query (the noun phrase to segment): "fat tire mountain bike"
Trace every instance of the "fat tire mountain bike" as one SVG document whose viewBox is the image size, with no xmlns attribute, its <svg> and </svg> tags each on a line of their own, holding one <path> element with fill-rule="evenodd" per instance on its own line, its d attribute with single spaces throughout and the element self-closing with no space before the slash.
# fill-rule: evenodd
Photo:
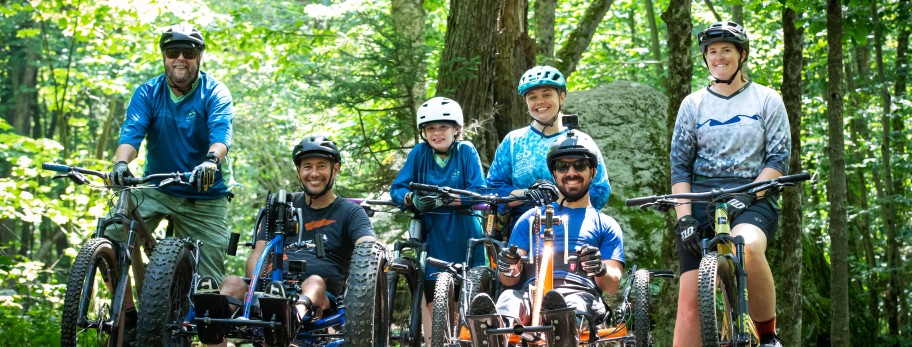
<svg viewBox="0 0 912 347">
<path fill-rule="evenodd" d="M 43 169 L 62 173 L 54 178 L 67 178 L 77 185 L 90 184 L 86 174 L 104 179 L 106 185 L 102 188 L 110 190 L 119 196 L 106 217 L 100 218 L 90 239 L 83 245 L 76 258 L 67 283 L 61 322 L 61 346 L 89 345 L 108 346 L 130 345 L 133 334 L 132 330 L 137 328 L 137 322 L 126 314 L 129 308 L 136 307 L 132 290 L 136 289 L 136 297 L 142 297 L 146 272 L 140 248 L 152 259 L 163 259 L 164 255 L 157 256 L 154 252 L 161 243 L 153 237 L 152 231 L 137 211 L 138 203 L 132 191 L 139 189 L 155 189 L 171 184 L 188 184 L 190 173 L 165 173 L 125 179 L 125 186 L 109 186 L 110 180 L 107 173 L 74 166 L 43 162 Z M 125 241 L 116 240 L 105 235 L 106 230 L 112 227 L 121 229 L 127 237 Z M 141 185 L 154 180 L 162 180 L 156 185 Z M 173 234 L 170 224 L 166 236 Z M 174 241 L 167 238 L 164 242 L 169 244 Z"/>
</svg>

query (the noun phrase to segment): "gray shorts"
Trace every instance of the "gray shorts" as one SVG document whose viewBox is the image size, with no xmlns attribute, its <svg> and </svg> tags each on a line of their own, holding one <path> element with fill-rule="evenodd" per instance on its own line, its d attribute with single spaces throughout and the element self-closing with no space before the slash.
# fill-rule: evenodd
<svg viewBox="0 0 912 347">
<path fill-rule="evenodd" d="M 779 209 L 776 200 L 779 197 L 769 197 L 754 203 L 745 211 L 732 221 L 732 227 L 745 223 L 756 226 L 763 231 L 766 236 L 769 244 L 773 241 L 777 230 L 779 217 Z M 715 235 L 712 226 L 712 219 L 707 213 L 707 204 L 694 203 L 692 206 L 692 215 L 700 223 L 699 230 L 703 239 Z M 679 238 L 676 238 L 677 250 L 680 261 L 681 273 L 698 269 L 702 256 L 694 255 L 684 248 Z"/>
<path fill-rule="evenodd" d="M 607 308 L 601 299 L 594 293 L 587 291 L 582 291 L 575 288 L 565 288 L 557 287 L 554 290 L 562 294 L 568 306 L 573 308 L 577 316 L 583 315 L 595 323 L 601 323 L 607 315 Z M 531 324 L 531 307 L 530 292 L 527 286 L 520 289 L 508 289 L 499 295 L 496 305 L 498 314 L 508 316 L 518 321 L 522 324 L 527 325 Z"/>
</svg>

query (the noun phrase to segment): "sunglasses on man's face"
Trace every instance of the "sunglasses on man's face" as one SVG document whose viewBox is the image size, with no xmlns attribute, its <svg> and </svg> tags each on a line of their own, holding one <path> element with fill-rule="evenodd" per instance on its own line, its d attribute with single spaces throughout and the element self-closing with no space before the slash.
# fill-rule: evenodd
<svg viewBox="0 0 912 347">
<path fill-rule="evenodd" d="M 588 160 L 584 159 L 581 159 L 570 162 L 564 161 L 557 161 L 555 164 L 555 170 L 560 173 L 564 173 L 568 172 L 571 166 L 577 172 L 581 172 L 585 170 L 589 169 L 589 164 Z"/>
<path fill-rule="evenodd" d="M 199 51 L 195 48 L 165 48 L 165 56 L 170 59 L 177 59 L 182 53 L 185 59 L 195 59 L 199 56 Z"/>
</svg>

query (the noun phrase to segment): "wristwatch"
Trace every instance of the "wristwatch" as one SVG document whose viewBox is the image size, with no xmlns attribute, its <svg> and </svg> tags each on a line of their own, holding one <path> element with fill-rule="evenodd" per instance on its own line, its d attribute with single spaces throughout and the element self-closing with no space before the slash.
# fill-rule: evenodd
<svg viewBox="0 0 912 347">
<path fill-rule="evenodd" d="M 206 160 L 210 161 L 218 165 L 220 164 L 220 157 L 214 152 L 208 152 L 206 156 Z"/>
</svg>

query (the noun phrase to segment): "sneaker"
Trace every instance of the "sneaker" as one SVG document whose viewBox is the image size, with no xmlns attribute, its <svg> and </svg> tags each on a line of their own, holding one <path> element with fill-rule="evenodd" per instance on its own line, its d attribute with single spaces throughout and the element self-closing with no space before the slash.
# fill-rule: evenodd
<svg viewBox="0 0 912 347">
<path fill-rule="evenodd" d="M 263 297 L 268 298 L 286 298 L 284 287 L 281 281 L 271 281 L 264 289 Z"/>
<path fill-rule="evenodd" d="M 568 307 L 568 306 L 563 296 L 558 291 L 552 290 L 546 293 L 543 298 L 542 305 L 542 310 L 547 311 L 561 309 Z"/>
<path fill-rule="evenodd" d="M 761 338 L 761 342 L 759 347 L 782 347 L 781 341 L 775 333 L 768 334 L 764 334 Z"/>
<path fill-rule="evenodd" d="M 496 313 L 496 307 L 492 299 L 488 294 L 484 293 L 478 293 L 472 300 L 470 304 L 469 315 L 481 315 L 492 314 Z"/>
<path fill-rule="evenodd" d="M 219 284 L 212 276 L 206 275 L 201 278 L 197 285 L 196 289 L 196 293 L 203 294 L 215 293 L 216 294 L 220 292 Z"/>
</svg>

